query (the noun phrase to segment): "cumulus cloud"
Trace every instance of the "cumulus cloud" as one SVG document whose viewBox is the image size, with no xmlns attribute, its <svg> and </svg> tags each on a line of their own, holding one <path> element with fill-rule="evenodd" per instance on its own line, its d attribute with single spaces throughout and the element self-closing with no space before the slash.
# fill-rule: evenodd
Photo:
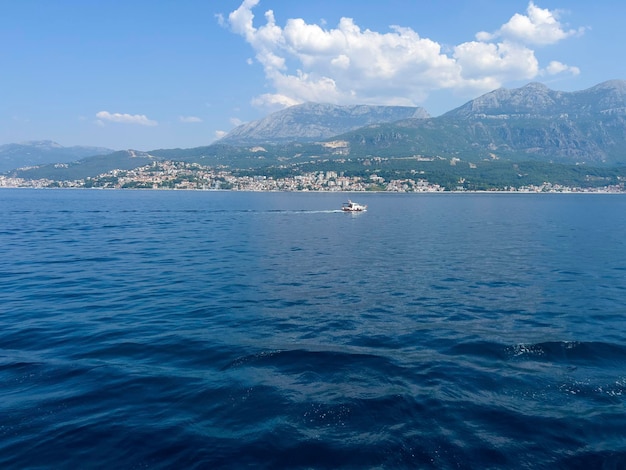
<svg viewBox="0 0 626 470">
<path fill-rule="evenodd" d="M 547 45 L 556 43 L 569 37 L 583 34 L 585 28 L 571 29 L 566 29 L 559 21 L 559 10 L 552 11 L 538 7 L 531 1 L 528 6 L 526 15 L 517 13 L 505 24 L 500 29 L 494 33 L 481 32 L 476 35 L 477 39 L 487 41 L 499 38 L 503 38 L 532 45 Z"/>
<path fill-rule="evenodd" d="M 216 131 L 215 132 L 215 139 L 218 140 L 224 137 L 227 133 L 226 131 L 218 130 Z"/>
<path fill-rule="evenodd" d="M 195 116 L 179 116 L 179 121 L 183 123 L 200 123 L 204 121 L 200 118 Z"/>
<path fill-rule="evenodd" d="M 523 46 L 514 43 L 504 42 L 500 43 L 468 42 L 455 47 L 454 54 L 457 64 L 461 67 L 463 80 L 479 84 L 483 83 L 486 88 L 492 89 L 509 80 L 522 79 L 532 79 L 538 74 L 539 65 L 533 51 Z"/>
<path fill-rule="evenodd" d="M 546 68 L 546 72 L 550 75 L 555 75 L 560 74 L 565 72 L 574 75 L 580 74 L 580 68 L 573 66 L 569 66 L 560 62 L 556 61 L 551 61 Z"/>
<path fill-rule="evenodd" d="M 299 18 L 288 19 L 283 27 L 277 25 L 273 10 L 265 11 L 263 24 L 255 27 L 253 10 L 261 0 L 244 0 L 238 8 L 220 19 L 221 24 L 229 26 L 232 31 L 244 37 L 254 50 L 256 59 L 263 67 L 266 78 L 274 91 L 255 97 L 252 104 L 274 108 L 284 107 L 308 101 L 353 104 L 359 103 L 409 105 L 420 104 L 432 91 L 444 89 L 463 91 L 489 91 L 511 80 L 532 79 L 543 73 L 578 73 L 578 68 L 555 61 L 542 70 L 532 47 L 546 46 L 582 33 L 582 29 L 567 29 L 558 20 L 559 12 L 540 8 L 530 1 L 525 15 L 516 14 L 494 33 L 479 32 L 474 40 L 445 49 L 437 41 L 422 37 L 409 27 L 391 26 L 388 32 L 378 32 L 360 28 L 352 18 L 342 18 L 335 28 L 327 28 L 324 23 L 310 24 Z"/>
<path fill-rule="evenodd" d="M 101 111 L 96 114 L 97 119 L 98 117 L 98 122 L 101 126 L 106 121 L 120 123 L 132 124 L 136 124 L 146 126 L 155 126 L 159 124 L 156 121 L 148 119 L 146 115 L 136 115 L 117 113 L 110 113 L 107 111 Z"/>
</svg>

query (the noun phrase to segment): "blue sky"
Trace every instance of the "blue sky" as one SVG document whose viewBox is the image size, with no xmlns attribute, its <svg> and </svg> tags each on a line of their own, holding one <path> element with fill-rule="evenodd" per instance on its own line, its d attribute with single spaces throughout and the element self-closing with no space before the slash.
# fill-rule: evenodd
<svg viewBox="0 0 626 470">
<path fill-rule="evenodd" d="M 209 144 L 239 124 L 262 117 L 285 106 L 310 101 L 344 104 L 394 104 L 422 106 L 436 116 L 497 87 L 513 88 L 538 80 L 555 90 L 577 91 L 610 79 L 626 79 L 626 62 L 623 58 L 625 3 L 611 0 L 584 1 L 566 0 L 451 0 L 445 3 L 438 0 L 317 0 L 309 3 L 290 0 L 184 0 L 173 1 L 35 0 L 1 1 L 0 28 L 0 144 L 36 140 L 53 140 L 65 146 L 92 145 L 121 149 L 187 148 Z"/>
</svg>

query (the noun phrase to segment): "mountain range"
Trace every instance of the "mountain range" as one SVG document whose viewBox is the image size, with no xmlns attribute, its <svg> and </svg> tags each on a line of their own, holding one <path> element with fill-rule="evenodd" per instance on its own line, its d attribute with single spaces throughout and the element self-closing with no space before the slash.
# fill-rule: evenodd
<svg viewBox="0 0 626 470">
<path fill-rule="evenodd" d="M 511 90 L 500 89 L 484 95 L 437 118 L 419 121 L 410 120 L 394 123 L 390 132 L 402 134 L 401 140 L 417 151 L 458 156 L 465 159 L 500 158 L 515 160 L 535 160 L 574 164 L 626 164 L 626 80 L 611 80 L 582 91 L 568 92 L 554 91 L 539 83 L 531 83 L 523 87 Z M 386 134 L 371 130 L 360 134 L 370 138 Z"/>
<path fill-rule="evenodd" d="M 334 124 L 337 110 L 329 105 L 325 114 L 329 127 L 338 130 L 333 137 L 326 138 L 325 148 L 329 149 L 328 140 L 334 140 L 342 156 L 384 156 L 436 155 L 472 161 L 487 159 L 534 160 L 573 164 L 626 164 L 626 80 L 610 80 L 583 91 L 569 92 L 555 91 L 540 83 L 532 83 L 517 89 L 498 88 L 438 117 L 430 117 L 420 108 L 413 108 L 415 115 L 410 117 L 376 122 L 342 133 Z M 294 131 L 293 122 L 304 122 L 310 107 L 292 108 L 272 114 L 260 121 L 241 126 L 225 137 L 220 143 L 235 145 L 251 144 L 284 143 L 284 135 Z M 299 143 L 313 141 L 305 133 L 301 131 Z M 272 140 L 268 138 L 272 133 L 282 137 Z M 293 145 L 293 154 L 298 153 L 299 145 Z M 324 154 L 334 153 L 327 151 L 319 150 Z"/>
<path fill-rule="evenodd" d="M 291 107 L 238 127 L 220 140 L 208 146 L 184 149 L 160 149 L 147 152 L 127 151 L 112 153 L 107 149 L 88 147 L 62 147 L 50 141 L 0 146 L 0 171 L 23 166 L 41 165 L 35 169 L 13 171 L 12 175 L 28 178 L 89 176 L 122 167 L 128 169 L 155 159 L 169 159 L 235 168 L 254 168 L 317 159 L 339 160 L 378 157 L 405 157 L 424 156 L 473 162 L 498 160 L 515 162 L 532 161 L 577 165 L 602 166 L 626 165 L 626 80 L 610 80 L 585 90 L 572 92 L 555 91 L 540 83 L 530 83 L 520 88 L 494 90 L 440 116 L 432 117 L 421 107 L 377 106 L 339 106 L 327 104 L 308 103 Z M 68 165 L 44 165 L 48 162 L 63 163 Z"/>
</svg>

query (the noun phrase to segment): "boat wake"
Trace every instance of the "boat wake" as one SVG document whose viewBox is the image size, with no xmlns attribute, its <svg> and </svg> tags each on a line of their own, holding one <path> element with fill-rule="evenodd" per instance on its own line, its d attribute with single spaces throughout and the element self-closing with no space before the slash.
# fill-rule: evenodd
<svg viewBox="0 0 626 470">
<path fill-rule="evenodd" d="M 320 214 L 329 213 L 327 214 L 336 213 L 342 213 L 343 211 L 339 209 L 332 210 L 273 210 L 267 211 L 268 213 L 289 214 Z"/>
</svg>

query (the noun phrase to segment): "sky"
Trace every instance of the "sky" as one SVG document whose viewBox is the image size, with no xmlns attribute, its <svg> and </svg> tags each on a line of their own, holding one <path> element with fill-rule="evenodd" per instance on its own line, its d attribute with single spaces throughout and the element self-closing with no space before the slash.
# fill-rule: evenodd
<svg viewBox="0 0 626 470">
<path fill-rule="evenodd" d="M 0 145 L 35 140 L 52 140 L 64 146 L 84 145 L 147 151 L 162 148 L 188 148 L 211 144 L 238 125 L 261 118 L 284 107 L 305 102 L 422 106 L 435 117 L 499 87 L 516 88 L 531 82 L 542 82 L 554 90 L 573 91 L 585 89 L 607 80 L 626 79 L 626 62 L 624 58 L 626 3 L 609 0 L 448 0 L 325 0 L 305 1 L 283 0 L 0 0 Z"/>
</svg>

